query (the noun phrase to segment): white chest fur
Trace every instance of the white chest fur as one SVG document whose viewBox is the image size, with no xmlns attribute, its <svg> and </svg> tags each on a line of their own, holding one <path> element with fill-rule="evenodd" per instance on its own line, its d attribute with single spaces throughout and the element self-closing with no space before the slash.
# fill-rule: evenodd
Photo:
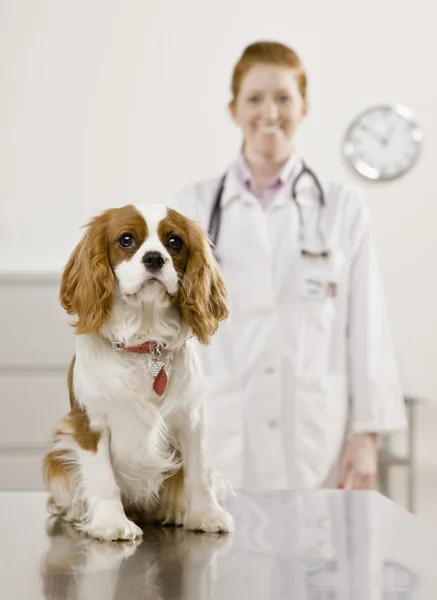
<svg viewBox="0 0 437 600">
<path fill-rule="evenodd" d="M 190 410 L 194 415 L 200 406 L 200 365 L 190 341 L 176 351 L 164 351 L 162 358 L 169 376 L 166 392 L 160 398 L 153 390 L 153 378 L 147 366 L 149 355 L 116 352 L 103 340 L 95 336 L 80 336 L 78 340 L 74 378 L 74 388 L 77 399 L 85 408 L 89 417 L 91 426 L 97 429 L 104 427 L 110 432 L 110 451 L 117 480 L 123 493 L 133 500 L 152 498 L 156 493 L 165 474 L 174 469 L 177 459 L 174 452 L 177 442 L 174 432 L 177 427 L 180 413 L 190 405 Z"/>
</svg>

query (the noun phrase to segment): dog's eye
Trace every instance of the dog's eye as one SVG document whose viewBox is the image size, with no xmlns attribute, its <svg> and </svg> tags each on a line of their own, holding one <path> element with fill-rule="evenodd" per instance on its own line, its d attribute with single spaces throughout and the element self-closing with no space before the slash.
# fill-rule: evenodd
<svg viewBox="0 0 437 600">
<path fill-rule="evenodd" d="M 135 239 L 133 235 L 128 233 L 125 233 L 127 234 L 123 234 L 119 239 L 118 242 L 120 246 L 121 247 L 125 249 L 130 249 L 134 247 L 135 245 Z"/>
<path fill-rule="evenodd" d="M 173 235 L 172 234 L 169 238 L 168 242 L 168 246 L 172 249 L 178 251 L 176 250 L 180 250 L 183 244 L 182 240 L 179 236 Z"/>
</svg>

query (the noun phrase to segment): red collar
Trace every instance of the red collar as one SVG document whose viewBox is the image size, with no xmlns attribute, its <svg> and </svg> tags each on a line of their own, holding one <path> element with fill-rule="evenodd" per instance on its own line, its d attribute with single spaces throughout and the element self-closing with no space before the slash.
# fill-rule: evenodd
<svg viewBox="0 0 437 600">
<path fill-rule="evenodd" d="M 142 354 L 150 354 L 151 356 L 147 365 L 150 373 L 154 378 L 153 389 L 158 396 L 162 396 L 166 390 L 168 378 L 165 368 L 165 364 L 160 360 L 161 354 L 161 349 L 165 348 L 165 344 L 161 344 L 153 341 L 147 341 L 137 345 L 127 346 L 120 342 L 113 342 L 112 345 L 113 350 L 120 352 L 128 352 Z"/>
<path fill-rule="evenodd" d="M 112 345 L 113 350 L 120 352 L 129 352 L 143 354 L 150 354 L 159 347 L 160 348 L 165 348 L 165 344 L 159 344 L 153 341 L 147 341 L 140 344 L 131 346 L 127 346 L 120 342 L 113 342 Z"/>
</svg>

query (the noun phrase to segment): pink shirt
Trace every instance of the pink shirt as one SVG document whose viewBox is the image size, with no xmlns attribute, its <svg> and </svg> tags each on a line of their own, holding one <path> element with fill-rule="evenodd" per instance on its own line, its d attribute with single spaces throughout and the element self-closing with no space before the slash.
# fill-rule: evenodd
<svg viewBox="0 0 437 600">
<path fill-rule="evenodd" d="M 252 174 L 242 154 L 238 157 L 237 168 L 238 175 L 242 184 L 251 194 L 257 198 L 264 209 L 269 205 L 279 191 L 289 180 L 293 174 L 296 166 L 296 159 L 295 154 L 292 154 L 284 165 L 269 184 L 262 191 L 258 190 L 253 178 Z"/>
</svg>

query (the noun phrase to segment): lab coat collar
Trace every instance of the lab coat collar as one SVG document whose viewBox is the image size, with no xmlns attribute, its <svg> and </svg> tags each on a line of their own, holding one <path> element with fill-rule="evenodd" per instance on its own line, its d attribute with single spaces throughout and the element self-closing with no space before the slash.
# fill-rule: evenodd
<svg viewBox="0 0 437 600">
<path fill-rule="evenodd" d="M 311 208 L 320 202 L 318 191 L 311 177 L 304 174 L 297 184 L 296 195 L 296 201 L 301 208 Z M 303 162 L 301 158 L 297 156 L 296 163 L 296 168 L 295 168 L 291 178 L 275 197 L 267 210 L 283 206 L 291 201 L 292 189 L 293 184 L 302 171 L 303 166 Z"/>
<path fill-rule="evenodd" d="M 239 177 L 238 170 L 238 161 L 234 161 L 230 166 L 227 171 L 221 201 L 221 205 L 223 209 L 225 207 L 233 201 L 249 195 L 242 185 Z"/>
<path fill-rule="evenodd" d="M 238 171 L 238 161 L 236 160 L 230 166 L 227 172 L 221 202 L 222 209 L 235 200 L 241 199 L 249 203 L 256 203 L 259 201 L 247 191 L 242 184 Z M 311 207 L 315 201 L 319 202 L 318 192 L 311 178 L 311 177 L 304 176 L 298 183 L 296 200 L 302 208 Z M 277 207 L 282 206 L 291 201 L 291 191 L 293 183 L 302 170 L 303 163 L 301 158 L 297 156 L 294 170 L 290 179 L 277 194 L 266 210 L 268 211 Z"/>
</svg>

